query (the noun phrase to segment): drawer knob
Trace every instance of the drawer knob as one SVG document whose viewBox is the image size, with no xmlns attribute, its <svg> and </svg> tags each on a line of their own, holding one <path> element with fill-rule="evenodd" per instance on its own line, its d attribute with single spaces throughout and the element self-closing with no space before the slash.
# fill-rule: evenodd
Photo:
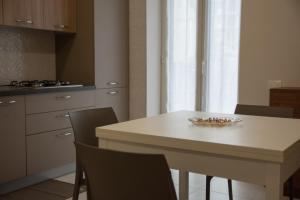
<svg viewBox="0 0 300 200">
<path fill-rule="evenodd" d="M 120 83 L 119 82 L 111 81 L 112 82 L 108 82 L 107 84 L 112 86 L 115 85 L 119 85 Z"/>
<path fill-rule="evenodd" d="M 67 137 L 72 135 L 72 133 L 68 132 L 66 133 L 57 134 L 56 137 L 61 137 L 59 138 L 63 137 Z"/>
<path fill-rule="evenodd" d="M 115 95 L 119 93 L 119 91 L 111 91 L 106 93 L 109 95 Z"/>
<path fill-rule="evenodd" d="M 55 98 L 58 100 L 66 100 L 71 99 L 71 96 L 67 95 L 68 96 L 59 96 Z"/>
</svg>

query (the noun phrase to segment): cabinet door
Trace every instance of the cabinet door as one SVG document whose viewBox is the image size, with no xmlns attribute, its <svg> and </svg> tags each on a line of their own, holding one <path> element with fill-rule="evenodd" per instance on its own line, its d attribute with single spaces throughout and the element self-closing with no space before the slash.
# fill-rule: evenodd
<svg viewBox="0 0 300 200">
<path fill-rule="evenodd" d="M 3 24 L 3 2 L 4 1 L 0 0 L 0 24 Z"/>
<path fill-rule="evenodd" d="M 56 130 L 60 130 L 73 127 L 72 126 L 69 117 L 69 112 L 71 112 L 95 108 L 93 107 L 89 107 L 85 108 L 81 108 L 79 109 L 68 110 L 53 112 L 40 113 L 36 114 L 31 114 L 26 116 L 26 135 L 30 135 L 39 133 L 52 131 Z"/>
<path fill-rule="evenodd" d="M 65 129 L 61 130 L 28 136 L 27 137 L 27 175 L 31 175 L 37 173 L 61 167 L 65 165 L 70 164 L 75 162 L 75 158 L 74 137 L 72 129 Z"/>
<path fill-rule="evenodd" d="M 111 88 L 126 87 L 128 86 L 129 46 L 129 6 L 128 0 L 98 0 L 94 1 L 95 7 L 94 11 L 95 47 L 95 81 L 97 88 Z"/>
<path fill-rule="evenodd" d="M 44 24 L 44 1 L 42 0 L 25 0 L 26 2 L 25 6 L 26 14 L 26 22 L 30 28 L 43 28 Z"/>
<path fill-rule="evenodd" d="M 0 98 L 0 125 L 1 129 L 0 134 L 0 184 L 6 182 L 21 178 L 26 175 L 26 153 L 25 142 L 25 112 L 24 97 L 20 96 L 16 97 L 10 97 Z"/>
<path fill-rule="evenodd" d="M 4 23 L 5 25 L 18 26 L 32 28 L 42 28 L 43 26 L 43 17 L 44 19 L 43 9 L 44 3 L 43 5 L 43 0 L 3 0 L 3 9 Z"/>
<path fill-rule="evenodd" d="M 67 92 L 51 93 L 45 94 L 27 95 L 26 98 L 26 113 L 28 114 L 32 114 L 49 112 L 66 110 L 73 109 L 92 107 L 96 106 L 95 105 L 95 95 L 94 90 L 86 90 L 88 91 Z"/>
<path fill-rule="evenodd" d="M 116 88 L 112 89 L 100 89 L 96 91 L 96 108 L 112 107 L 117 116 L 117 117 L 120 122 L 127 121 L 129 118 L 129 113 L 128 109 L 129 105 L 128 100 L 128 89 L 126 88 Z"/>
<path fill-rule="evenodd" d="M 45 3 L 45 26 L 47 29 L 66 32 L 76 32 L 76 0 L 46 0 Z"/>
</svg>

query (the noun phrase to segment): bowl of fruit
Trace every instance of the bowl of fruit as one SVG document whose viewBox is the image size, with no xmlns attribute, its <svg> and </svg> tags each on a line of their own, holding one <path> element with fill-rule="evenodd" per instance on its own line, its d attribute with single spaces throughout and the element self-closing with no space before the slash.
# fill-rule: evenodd
<svg viewBox="0 0 300 200">
<path fill-rule="evenodd" d="M 220 127 L 227 126 L 235 124 L 242 121 L 238 118 L 224 117 L 215 117 L 203 118 L 195 117 L 193 118 L 189 118 L 188 120 L 193 124 L 197 126 L 218 126 Z"/>
</svg>

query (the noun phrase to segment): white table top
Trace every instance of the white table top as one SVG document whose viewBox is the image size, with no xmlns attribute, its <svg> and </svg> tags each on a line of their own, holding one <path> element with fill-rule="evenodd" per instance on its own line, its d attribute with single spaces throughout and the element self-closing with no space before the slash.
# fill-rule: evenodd
<svg viewBox="0 0 300 200">
<path fill-rule="evenodd" d="M 217 154 L 224 156 L 233 156 L 241 158 L 247 158 L 275 162 L 283 162 L 290 154 L 294 152 L 295 148 L 299 148 L 300 142 L 300 120 L 296 119 L 290 119 L 235 115 L 224 115 L 199 112 L 185 111 L 181 111 L 153 117 L 140 119 L 103 127 L 96 128 L 96 136 L 99 138 L 150 145 L 155 145 L 163 147 L 174 148 L 181 150 L 186 150 L 198 152 Z M 238 117 L 242 119 L 242 122 L 231 126 L 221 127 L 201 127 L 192 125 L 187 118 L 196 117 L 210 117 L 217 116 Z"/>
</svg>

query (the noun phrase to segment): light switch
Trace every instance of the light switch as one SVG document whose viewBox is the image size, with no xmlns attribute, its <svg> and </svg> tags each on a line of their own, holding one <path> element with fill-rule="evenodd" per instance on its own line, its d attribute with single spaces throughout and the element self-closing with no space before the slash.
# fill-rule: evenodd
<svg viewBox="0 0 300 200">
<path fill-rule="evenodd" d="M 278 88 L 282 87 L 282 80 L 269 80 L 268 85 L 268 87 L 269 89 L 274 88 Z"/>
</svg>

